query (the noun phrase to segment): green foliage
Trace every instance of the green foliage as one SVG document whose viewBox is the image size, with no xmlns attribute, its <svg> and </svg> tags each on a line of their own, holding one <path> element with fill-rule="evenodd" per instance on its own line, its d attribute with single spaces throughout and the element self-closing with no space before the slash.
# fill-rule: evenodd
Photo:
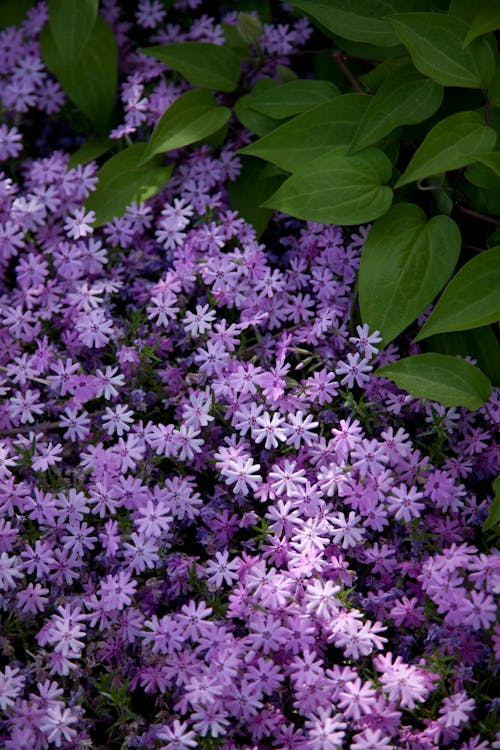
<svg viewBox="0 0 500 750">
<path fill-rule="evenodd" d="M 346 154 L 343 147 L 333 149 L 294 173 L 263 205 L 309 221 L 329 223 L 357 224 L 371 221 L 383 215 L 391 205 L 393 193 L 390 187 L 383 185 L 391 178 L 392 168 L 388 158 L 380 149 L 370 148 L 353 155 Z"/>
<path fill-rule="evenodd" d="M 3 0 L 0 3 L 0 31 L 12 25 L 17 25 L 23 21 L 29 9 L 35 4 L 35 0 Z"/>
<path fill-rule="evenodd" d="M 465 360 L 447 355 L 432 353 L 427 353 L 401 359 L 377 370 L 375 374 L 388 378 L 415 397 L 435 400 L 448 407 L 463 406 L 471 410 L 478 409 L 489 396 L 491 389 L 491 384 L 487 377 L 476 367 Z"/>
<path fill-rule="evenodd" d="M 81 48 L 78 56 L 71 65 L 61 54 L 54 38 L 51 25 L 44 26 L 40 38 L 41 54 L 48 69 L 55 74 L 67 95 L 73 102 L 91 121 L 99 133 L 107 133 L 115 101 L 117 82 L 117 61 L 118 57 L 116 41 L 112 30 L 102 18 L 98 16 L 90 34 Z"/>
<path fill-rule="evenodd" d="M 340 93 L 338 88 L 333 84 L 327 81 L 304 80 L 296 79 L 276 87 L 272 87 L 253 97 L 250 104 L 251 108 L 268 117 L 276 119 L 285 119 L 301 113 L 334 98 Z"/>
<path fill-rule="evenodd" d="M 241 154 L 257 156 L 289 172 L 295 172 L 308 166 L 310 162 L 338 146 L 347 146 L 351 144 L 354 132 L 369 103 L 369 97 L 361 94 L 346 94 L 337 97 L 330 101 L 313 108 L 294 118 L 259 140 L 240 150 Z"/>
<path fill-rule="evenodd" d="M 217 106 L 215 99 L 211 93 L 203 89 L 192 89 L 181 95 L 166 111 L 158 123 L 151 137 L 143 156 L 143 163 L 157 154 L 162 153 L 189 145 L 199 141 L 217 132 L 228 122 L 231 113 L 228 108 Z"/>
<path fill-rule="evenodd" d="M 66 68 L 74 68 L 78 58 L 89 39 L 96 21 L 98 8 L 98 0 L 49 0 L 49 26 L 52 38 L 58 50 L 61 60 Z"/>
<path fill-rule="evenodd" d="M 195 42 L 185 42 L 145 48 L 140 51 L 144 54 L 153 57 L 169 66 L 173 70 L 178 71 L 191 85 L 227 92 L 233 92 L 237 87 L 241 72 L 241 60 L 234 52 L 225 47 L 212 44 Z"/>
<path fill-rule="evenodd" d="M 409 183 L 447 171 L 455 170 L 465 166 L 476 160 L 479 154 L 494 148 L 497 139 L 497 135 L 494 129 L 485 125 L 479 113 L 473 112 L 459 112 L 444 119 L 431 129 L 411 160 L 407 168 L 396 184 L 397 188 Z"/>
<path fill-rule="evenodd" d="M 229 187 L 230 202 L 262 235 L 274 209 L 304 220 L 350 226 L 373 221 L 362 255 L 359 278 L 359 311 L 363 321 L 381 332 L 385 345 L 412 325 L 409 331 L 425 353 L 387 366 L 382 372 L 417 396 L 476 409 L 487 397 L 490 385 L 486 373 L 496 385 L 500 380 L 499 327 L 491 325 L 500 319 L 500 62 L 495 33 L 500 27 L 500 4 L 492 0 L 299 0 L 292 3 L 297 14 L 306 13 L 316 27 L 311 57 L 291 56 L 289 66 L 279 68 L 277 80 L 262 77 L 249 89 L 241 81 L 242 64 L 259 74 L 266 61 L 260 43 L 264 24 L 277 19 L 270 0 L 236 0 L 233 7 L 239 14 L 235 25 L 223 24 L 225 44 L 186 42 L 146 48 L 143 53 L 165 63 L 174 75 L 195 87 L 178 98 L 165 112 L 147 143 L 137 143 L 109 158 L 100 169 L 98 188 L 87 201 L 87 208 L 96 211 L 98 226 L 123 213 L 129 203 L 149 198 L 165 186 L 174 165 L 164 166 L 165 154 L 182 147 L 204 143 L 216 150 L 221 144 L 233 115 L 256 137 L 240 151 L 242 174 Z M 41 49 L 46 66 L 56 75 L 69 98 L 94 125 L 94 134 L 71 158 L 70 167 L 99 157 L 115 147 L 104 137 L 111 124 L 116 94 L 117 52 L 112 31 L 96 13 L 98 0 L 49 0 L 49 23 L 42 32 Z M 0 24 L 17 22 L 17 3 L 7 0 L 0 4 Z M 434 309 L 420 332 L 415 321 L 433 303 Z M 224 93 L 224 106 L 219 106 L 211 90 Z M 307 79 L 307 65 L 316 72 L 316 80 Z M 483 372 L 465 360 L 472 357 Z"/>
<path fill-rule="evenodd" d="M 146 144 L 135 144 L 113 156 L 102 166 L 98 173 L 98 182 L 97 189 L 91 194 L 86 203 L 86 209 L 96 211 L 96 220 L 93 226 L 100 226 L 117 216 L 121 216 L 127 206 L 134 202 L 140 203 L 158 193 L 166 184 L 172 171 L 172 165 L 166 167 L 162 165 L 162 159 L 153 159 L 144 164 L 142 162 L 146 149 Z"/>
<path fill-rule="evenodd" d="M 386 214 L 375 222 L 364 245 L 359 275 L 359 294 L 362 319 L 374 330 L 378 328 L 386 344 L 400 333 L 424 311 L 451 276 L 460 253 L 461 236 L 457 226 L 448 216 L 435 216 L 429 220 L 421 208 L 413 204 L 402 203 L 392 206 Z"/>
<path fill-rule="evenodd" d="M 389 73 L 372 99 L 358 127 L 351 146 L 352 150 L 359 150 L 376 143 L 398 126 L 419 123 L 431 117 L 440 107 L 443 96 L 443 89 L 440 85 L 418 73 L 410 64 Z"/>
<path fill-rule="evenodd" d="M 474 40 L 466 49 L 464 45 L 469 27 L 465 21 L 445 13 L 405 13 L 392 16 L 390 20 L 398 37 L 408 50 L 415 66 L 420 72 L 442 85 L 469 88 L 485 88 L 490 84 L 495 70 L 495 57 L 491 47 L 485 39 Z"/>
<path fill-rule="evenodd" d="M 308 14 L 312 19 L 317 21 L 326 29 L 347 39 L 382 46 L 394 46 L 398 44 L 398 39 L 385 17 L 401 10 L 414 10 L 416 5 L 409 0 L 299 0 L 293 3 L 294 7 Z"/>
<path fill-rule="evenodd" d="M 460 269 L 447 286 L 437 303 L 431 315 L 419 333 L 416 340 L 420 340 L 432 334 L 461 330 L 467 330 L 486 325 L 500 320 L 500 245 L 480 254 Z"/>
</svg>

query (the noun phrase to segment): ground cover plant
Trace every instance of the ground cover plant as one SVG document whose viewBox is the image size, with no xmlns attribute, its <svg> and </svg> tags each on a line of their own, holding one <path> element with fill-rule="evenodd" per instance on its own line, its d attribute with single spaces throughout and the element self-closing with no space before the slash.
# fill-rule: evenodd
<svg viewBox="0 0 500 750">
<path fill-rule="evenodd" d="M 500 514 L 498 295 L 498 60 L 495 32 L 500 20 L 494 4 L 451 2 L 251 2 L 50 0 L 49 4 L 7 1 L 0 6 L 0 340 L 0 746 L 9 750 L 150 748 L 154 749 L 413 750 L 499 748 L 497 682 L 500 651 L 498 522 Z"/>
</svg>

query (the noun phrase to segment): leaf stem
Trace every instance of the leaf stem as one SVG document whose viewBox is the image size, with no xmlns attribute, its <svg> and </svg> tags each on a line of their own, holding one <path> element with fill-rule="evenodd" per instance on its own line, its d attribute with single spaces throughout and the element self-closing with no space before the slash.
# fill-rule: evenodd
<svg viewBox="0 0 500 750">
<path fill-rule="evenodd" d="M 488 215 L 467 208 L 460 203 L 456 203 L 455 208 L 462 213 L 476 219 L 499 226 L 500 226 L 500 220 Z"/>
<path fill-rule="evenodd" d="M 363 94 L 366 94 L 366 92 L 358 80 L 354 75 L 348 66 L 345 61 L 347 55 L 341 50 L 339 50 L 333 54 L 335 60 L 341 69 L 356 91 Z"/>
</svg>

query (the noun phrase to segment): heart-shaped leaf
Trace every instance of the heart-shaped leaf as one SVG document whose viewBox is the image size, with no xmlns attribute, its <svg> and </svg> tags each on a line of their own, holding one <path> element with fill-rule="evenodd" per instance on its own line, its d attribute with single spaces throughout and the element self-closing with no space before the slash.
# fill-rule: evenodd
<svg viewBox="0 0 500 750">
<path fill-rule="evenodd" d="M 487 88 L 494 74 L 495 66 L 495 57 L 491 48 L 485 39 L 477 39 L 464 49 L 464 44 L 469 28 L 468 24 L 458 17 L 445 13 L 422 13 L 404 13 L 392 16 L 390 20 L 398 37 L 407 48 L 415 66 L 420 72 L 442 85 L 469 88 Z"/>
<path fill-rule="evenodd" d="M 270 162 L 287 171 L 294 172 L 306 166 L 313 160 L 337 146 L 347 146 L 351 143 L 353 136 L 369 103 L 369 97 L 361 94 L 346 94 L 313 108 L 282 125 L 260 139 L 240 150 L 241 154 L 256 156 Z"/>
<path fill-rule="evenodd" d="M 491 391 L 491 384 L 489 380 L 481 371 L 466 360 L 447 355 L 428 353 L 404 358 L 378 369 L 374 374 L 390 379 L 399 387 L 407 391 L 413 396 L 438 402 L 447 407 L 463 406 L 471 410 L 479 409 L 488 398 Z"/>
<path fill-rule="evenodd" d="M 396 187 L 400 187 L 414 181 L 463 167 L 477 160 L 479 154 L 492 150 L 496 143 L 497 135 L 494 129 L 485 125 L 479 113 L 471 111 L 456 113 L 442 120 L 429 131 L 421 145 L 417 150 L 404 173 L 396 183 Z"/>
<path fill-rule="evenodd" d="M 135 144 L 111 157 L 99 170 L 97 188 L 89 197 L 86 202 L 87 211 L 93 210 L 96 215 L 94 226 L 98 227 L 123 214 L 127 206 L 134 202 L 139 204 L 158 193 L 167 183 L 172 171 L 172 165 L 163 166 L 161 158 L 142 165 L 141 161 L 146 148 L 146 144 Z"/>
<path fill-rule="evenodd" d="M 347 155 L 344 148 L 336 148 L 302 168 L 286 180 L 280 188 L 262 205 L 276 209 L 295 217 L 309 221 L 350 225 L 371 221 L 383 215 L 392 203 L 392 189 L 383 184 L 390 179 L 392 168 L 388 157 L 380 150 L 371 148 L 354 155 Z"/>
<path fill-rule="evenodd" d="M 433 334 L 461 330 L 467 330 L 486 325 L 500 320 L 500 245 L 481 253 L 463 266 L 448 284 L 437 303 L 431 315 L 415 339 L 420 340 Z"/>
<path fill-rule="evenodd" d="M 447 216 L 439 215 L 428 220 L 424 212 L 416 205 L 404 203 L 392 206 L 387 213 L 373 224 L 364 245 L 359 274 L 359 290 L 362 319 L 374 330 L 379 329 L 385 344 L 390 341 L 418 317 L 433 300 L 451 276 L 460 253 L 461 237 L 456 223 Z"/>
<path fill-rule="evenodd" d="M 241 59 L 226 47 L 208 43 L 192 42 L 183 42 L 140 49 L 142 53 L 155 58 L 181 74 L 188 81 L 195 86 L 229 92 L 236 90 L 241 73 Z"/>
</svg>

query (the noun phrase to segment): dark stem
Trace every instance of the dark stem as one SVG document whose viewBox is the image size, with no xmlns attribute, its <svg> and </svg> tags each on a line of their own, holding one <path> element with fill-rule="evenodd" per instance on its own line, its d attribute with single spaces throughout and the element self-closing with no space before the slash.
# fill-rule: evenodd
<svg viewBox="0 0 500 750">
<path fill-rule="evenodd" d="M 487 91 L 483 90 L 483 94 L 485 98 L 485 121 L 486 125 L 491 127 L 492 122 L 491 121 L 492 110 L 491 103 L 488 96 Z"/>
<path fill-rule="evenodd" d="M 465 207 L 460 203 L 456 203 L 455 208 L 462 213 L 476 219 L 499 226 L 500 226 L 500 220 L 490 216 Z"/>
<path fill-rule="evenodd" d="M 349 68 L 345 62 L 346 55 L 343 51 L 339 50 L 333 56 L 339 66 L 356 91 L 360 93 L 365 94 L 366 92 L 360 83 Z"/>
</svg>

